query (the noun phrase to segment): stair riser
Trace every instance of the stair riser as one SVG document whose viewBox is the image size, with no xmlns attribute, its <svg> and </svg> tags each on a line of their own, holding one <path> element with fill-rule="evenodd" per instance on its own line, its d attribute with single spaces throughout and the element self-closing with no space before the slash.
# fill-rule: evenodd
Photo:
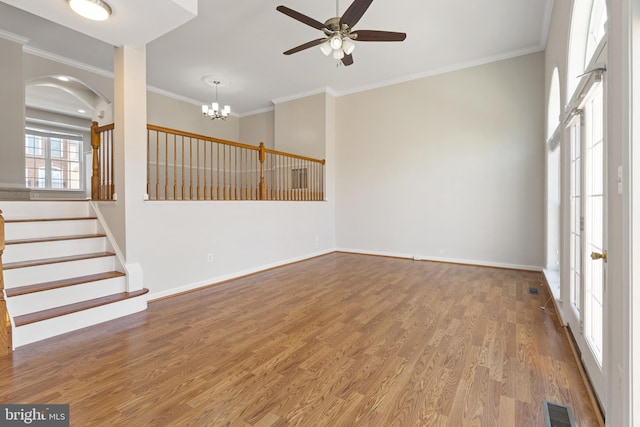
<svg viewBox="0 0 640 427">
<path fill-rule="evenodd" d="M 5 286 L 7 289 L 34 284 L 65 279 L 87 275 L 113 271 L 115 270 L 115 256 L 104 257 L 50 264 L 5 270 L 4 273 Z"/>
<path fill-rule="evenodd" d="M 15 244 L 7 245 L 3 257 L 3 262 L 8 263 L 42 259 L 56 257 L 70 256 L 91 253 L 105 252 L 106 248 L 106 239 L 103 237 L 78 239 L 71 240 L 31 243 Z"/>
<path fill-rule="evenodd" d="M 6 241 L 36 238 L 43 238 L 64 236 L 88 234 L 95 234 L 97 231 L 97 220 L 93 219 L 85 220 L 61 221 L 28 222 L 6 223 L 5 228 L 5 237 Z"/>
<path fill-rule="evenodd" d="M 70 202 L 66 201 L 62 202 L 52 201 L 0 201 L 0 208 L 3 212 L 3 216 L 7 219 L 64 218 L 89 216 L 90 208 L 88 202 Z"/>
<path fill-rule="evenodd" d="M 146 294 L 138 297 L 62 316 L 14 328 L 12 337 L 14 348 L 18 347 L 58 335 L 101 323 L 138 312 L 146 310 L 147 305 Z"/>
<path fill-rule="evenodd" d="M 14 317 L 75 303 L 119 293 L 126 291 L 126 282 L 124 276 L 115 278 L 87 283 L 28 294 L 7 298 L 7 306 L 10 312 Z"/>
</svg>

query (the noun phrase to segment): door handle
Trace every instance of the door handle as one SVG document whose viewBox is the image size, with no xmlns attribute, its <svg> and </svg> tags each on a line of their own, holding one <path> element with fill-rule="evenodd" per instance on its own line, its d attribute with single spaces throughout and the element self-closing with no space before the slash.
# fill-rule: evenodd
<svg viewBox="0 0 640 427">
<path fill-rule="evenodd" d="M 591 255 L 592 260 L 597 260 L 602 259 L 606 264 L 607 260 L 607 251 L 605 250 L 602 252 L 604 253 L 592 252 Z"/>
</svg>

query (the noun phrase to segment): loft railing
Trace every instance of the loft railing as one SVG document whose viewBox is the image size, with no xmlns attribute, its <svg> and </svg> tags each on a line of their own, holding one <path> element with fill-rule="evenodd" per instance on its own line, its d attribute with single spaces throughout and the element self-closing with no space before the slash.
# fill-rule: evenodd
<svg viewBox="0 0 640 427">
<path fill-rule="evenodd" d="M 147 162 L 147 191 L 150 200 L 284 200 L 317 201 L 324 200 L 324 160 L 295 155 L 266 148 L 262 142 L 259 146 L 254 146 L 171 129 L 148 124 Z"/>
<path fill-rule="evenodd" d="M 12 344 L 11 325 L 4 295 L 4 285 L 3 270 L 2 257 L 5 247 L 5 220 L 0 209 L 0 356 L 9 354 L 12 349 Z"/>
<path fill-rule="evenodd" d="M 149 124 L 147 128 L 147 192 L 150 200 L 263 200 L 324 201 L 324 169 L 325 161 L 278 151 L 266 148 L 262 142 L 259 147 L 166 128 Z M 91 140 L 93 151 L 92 182 L 91 200 L 114 200 L 114 124 L 100 126 L 94 121 L 91 130 Z"/>
<path fill-rule="evenodd" d="M 102 126 L 98 126 L 98 123 L 94 121 L 91 128 L 91 143 L 93 150 L 92 175 L 91 184 L 91 196 L 92 200 L 113 200 L 114 192 L 114 139 L 113 134 L 114 128 L 114 124 L 109 124 Z"/>
</svg>

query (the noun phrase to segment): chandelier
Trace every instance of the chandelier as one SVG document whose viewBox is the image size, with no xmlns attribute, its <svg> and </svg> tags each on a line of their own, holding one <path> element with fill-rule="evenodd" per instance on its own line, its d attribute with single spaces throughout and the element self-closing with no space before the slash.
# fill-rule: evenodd
<svg viewBox="0 0 640 427">
<path fill-rule="evenodd" d="M 215 86 L 216 91 L 215 102 L 211 103 L 211 105 L 206 104 L 202 105 L 202 112 L 204 117 L 208 117 L 212 120 L 217 119 L 221 120 L 225 120 L 229 115 L 231 110 L 229 105 L 225 105 L 221 110 L 218 101 L 218 87 L 222 82 L 218 80 L 212 80 L 209 76 L 205 76 L 202 80 L 207 84 Z"/>
</svg>

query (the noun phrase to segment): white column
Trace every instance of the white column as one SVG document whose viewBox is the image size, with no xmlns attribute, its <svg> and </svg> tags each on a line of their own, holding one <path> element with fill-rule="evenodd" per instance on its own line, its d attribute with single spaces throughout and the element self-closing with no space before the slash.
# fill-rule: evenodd
<svg viewBox="0 0 640 427">
<path fill-rule="evenodd" d="M 147 134 L 146 47 L 123 46 L 116 49 L 114 69 L 115 73 L 114 90 L 114 136 L 117 143 L 114 162 L 116 167 L 116 190 L 119 215 L 124 221 L 124 244 L 121 248 L 125 257 L 127 273 L 129 273 L 128 286 L 129 291 L 141 289 L 143 285 L 142 269 L 139 263 L 140 252 L 143 248 L 144 239 L 138 231 L 144 218 L 144 201 L 146 197 L 146 148 Z"/>
</svg>

